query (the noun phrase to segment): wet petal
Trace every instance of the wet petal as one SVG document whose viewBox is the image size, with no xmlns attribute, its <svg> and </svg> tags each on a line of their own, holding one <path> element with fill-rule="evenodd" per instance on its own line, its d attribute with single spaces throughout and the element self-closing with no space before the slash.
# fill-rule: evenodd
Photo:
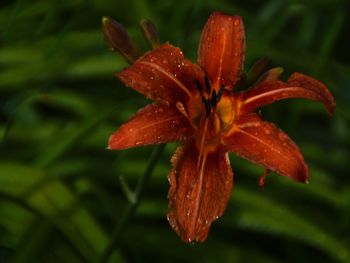
<svg viewBox="0 0 350 263">
<path fill-rule="evenodd" d="M 255 87 L 246 91 L 242 92 L 240 96 L 243 101 L 241 112 L 242 114 L 252 112 L 257 108 L 274 102 L 280 100 L 288 98 L 304 98 L 320 102 L 324 104 L 330 114 L 332 113 L 335 107 L 335 102 L 332 95 L 324 84 L 308 76 L 298 73 L 294 73 L 288 80 L 286 83 L 278 80 L 271 80 L 262 82 Z"/>
<path fill-rule="evenodd" d="M 175 108 L 164 105 L 160 105 L 150 104 L 139 111 L 127 122 L 120 127 L 115 133 L 111 135 L 109 139 L 108 148 L 115 150 L 124 149 L 132 147 L 163 143 L 185 139 L 193 133 L 192 127 L 185 116 L 183 115 Z"/>
<path fill-rule="evenodd" d="M 195 66 L 189 61 L 184 59 L 184 56 L 181 50 L 169 44 L 165 44 L 147 53 L 139 59 L 131 66 L 116 75 L 126 84 L 126 85 L 147 96 L 148 98 L 167 103 L 176 103 L 178 100 L 182 102 L 188 99 L 191 95 L 191 90 L 195 90 Z"/>
<path fill-rule="evenodd" d="M 294 180 L 301 182 L 307 182 L 308 170 L 302 154 L 296 145 L 286 134 L 271 123 L 264 121 L 256 114 L 252 113 L 253 114 L 246 115 L 237 120 L 235 126 L 228 136 L 223 139 L 223 143 L 229 151 L 231 151 L 242 157 L 255 163 L 261 165 L 270 170 L 291 178 Z"/>
<path fill-rule="evenodd" d="M 178 148 L 172 159 L 173 168 L 169 175 L 170 189 L 168 194 L 169 202 L 169 207 L 168 220 L 172 227 L 185 242 L 204 241 L 208 234 L 211 223 L 220 216 L 222 215 L 226 207 L 232 189 L 233 175 L 232 170 L 230 166 L 227 152 L 219 150 L 209 153 L 198 163 L 199 153 L 194 142 L 192 142 Z"/>
<path fill-rule="evenodd" d="M 245 37 L 243 21 L 240 16 L 231 16 L 216 12 L 215 11 L 209 18 L 202 33 L 199 48 L 199 56 L 198 60 L 199 64 L 206 73 L 215 89 L 219 89 L 221 85 L 232 87 L 234 86 L 241 76 L 245 53 Z"/>
</svg>

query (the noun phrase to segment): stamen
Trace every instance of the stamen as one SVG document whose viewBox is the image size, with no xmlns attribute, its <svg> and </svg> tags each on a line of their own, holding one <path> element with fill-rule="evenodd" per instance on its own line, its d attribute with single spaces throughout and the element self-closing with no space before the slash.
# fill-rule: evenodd
<svg viewBox="0 0 350 263">
<path fill-rule="evenodd" d="M 224 89 L 224 85 L 222 85 L 219 90 L 217 96 L 217 102 L 219 102 L 223 94 Z"/>
<path fill-rule="evenodd" d="M 265 170 L 262 176 L 260 178 L 259 176 L 258 184 L 263 191 L 264 189 L 264 188 L 266 180 L 267 175 L 271 172 L 269 169 L 265 169 Z"/>
<path fill-rule="evenodd" d="M 217 98 L 216 91 L 214 90 L 212 90 L 211 99 L 210 97 L 210 102 L 212 106 L 213 107 L 215 107 L 216 106 L 218 101 Z"/>
<path fill-rule="evenodd" d="M 210 90 L 211 88 L 209 80 L 206 75 L 205 78 L 205 84 L 207 93 L 210 94 Z"/>
<path fill-rule="evenodd" d="M 195 83 L 198 91 L 202 94 L 203 92 L 202 87 L 199 81 L 197 80 L 199 79 L 195 79 Z"/>
<path fill-rule="evenodd" d="M 206 113 L 206 117 L 209 117 L 211 109 L 211 105 L 209 101 L 202 95 L 201 98 L 203 103 L 205 107 Z"/>
</svg>

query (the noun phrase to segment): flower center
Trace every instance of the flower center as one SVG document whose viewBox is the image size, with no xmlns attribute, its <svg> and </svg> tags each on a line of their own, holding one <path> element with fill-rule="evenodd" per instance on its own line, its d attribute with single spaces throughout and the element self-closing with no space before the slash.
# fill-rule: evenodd
<svg viewBox="0 0 350 263">
<path fill-rule="evenodd" d="M 189 104 L 189 118 L 192 124 L 197 130 L 196 138 L 200 140 L 204 139 L 207 145 L 216 147 L 220 142 L 220 136 L 230 130 L 235 116 L 235 102 L 234 104 L 232 93 L 227 90 L 222 85 L 218 91 L 210 86 L 209 80 L 205 76 L 205 87 L 204 89 L 198 80 L 195 80 L 196 85 L 199 92 L 191 100 Z"/>
</svg>

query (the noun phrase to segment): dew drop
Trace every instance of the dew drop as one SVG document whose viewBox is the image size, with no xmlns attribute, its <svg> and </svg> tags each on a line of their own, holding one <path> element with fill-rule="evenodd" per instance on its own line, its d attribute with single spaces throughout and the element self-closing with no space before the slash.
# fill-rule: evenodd
<svg viewBox="0 0 350 263">
<path fill-rule="evenodd" d="M 129 132 L 133 132 L 134 129 L 133 128 L 129 128 Z"/>
<path fill-rule="evenodd" d="M 136 140 L 135 145 L 140 145 L 144 143 L 144 142 L 140 140 L 141 141 L 137 141 Z"/>
<path fill-rule="evenodd" d="M 285 140 L 286 138 L 286 136 L 281 132 L 279 133 L 278 134 L 278 138 L 281 140 Z"/>
<path fill-rule="evenodd" d="M 239 20 L 236 20 L 234 23 L 235 26 L 238 26 L 239 24 Z"/>
<path fill-rule="evenodd" d="M 264 133 L 267 135 L 268 135 L 272 132 L 270 130 L 266 129 L 264 129 Z"/>
</svg>

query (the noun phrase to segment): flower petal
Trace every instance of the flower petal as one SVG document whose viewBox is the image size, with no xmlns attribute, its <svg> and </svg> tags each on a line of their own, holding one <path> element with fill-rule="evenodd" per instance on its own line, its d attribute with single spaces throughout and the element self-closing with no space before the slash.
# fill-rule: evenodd
<svg viewBox="0 0 350 263">
<path fill-rule="evenodd" d="M 168 194 L 169 204 L 168 221 L 172 227 L 185 242 L 204 241 L 208 234 L 211 223 L 223 214 L 230 196 L 233 180 L 233 175 L 227 153 L 221 149 L 209 153 L 199 162 L 199 153 L 193 141 L 185 145 L 179 147 L 172 158 L 173 168 L 169 175 L 170 189 Z"/>
<path fill-rule="evenodd" d="M 286 83 L 278 80 L 265 81 L 253 88 L 245 91 L 240 94 L 243 104 L 241 110 L 241 114 L 249 113 L 253 111 L 257 108 L 276 101 L 288 98 L 304 98 L 320 102 L 324 104 L 331 115 L 335 107 L 335 102 L 332 95 L 324 84 L 308 76 L 298 73 L 294 73 L 288 80 Z"/>
<path fill-rule="evenodd" d="M 169 44 L 165 44 L 147 53 L 139 59 L 131 66 L 121 72 L 116 74 L 126 85 L 131 87 L 151 99 L 163 102 L 170 103 L 182 102 L 191 96 L 191 90 L 195 90 L 195 67 L 192 63 L 185 59 L 181 50 Z"/>
<path fill-rule="evenodd" d="M 209 18 L 202 33 L 199 48 L 199 55 L 198 62 L 205 72 L 211 82 L 211 84 L 215 89 L 219 89 L 221 85 L 232 87 L 234 86 L 241 76 L 245 53 L 245 38 L 244 27 L 242 19 L 240 16 L 230 16 L 215 11 Z"/>
<path fill-rule="evenodd" d="M 108 148 L 115 150 L 124 149 L 132 147 L 163 143 L 185 139 L 193 133 L 193 128 L 189 123 L 187 118 L 179 112 L 176 108 L 164 105 L 149 104 L 138 112 L 127 122 L 120 127 L 118 131 L 111 135 L 109 139 Z"/>
<path fill-rule="evenodd" d="M 223 138 L 223 143 L 227 148 L 229 150 L 246 159 L 263 166 L 270 170 L 291 178 L 294 180 L 301 182 L 306 182 L 308 175 L 308 169 L 302 154 L 296 145 L 286 134 L 271 123 L 263 121 L 257 114 L 253 113 L 242 117 L 236 121 L 235 126 L 228 136 Z"/>
</svg>

